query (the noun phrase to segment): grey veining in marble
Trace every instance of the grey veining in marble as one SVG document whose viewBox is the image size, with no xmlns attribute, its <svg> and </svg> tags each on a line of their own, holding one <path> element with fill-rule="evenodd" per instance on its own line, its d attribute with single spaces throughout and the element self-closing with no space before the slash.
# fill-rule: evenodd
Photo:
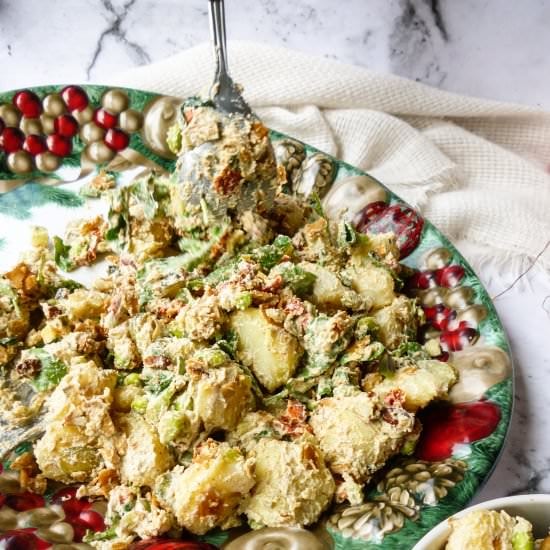
<svg viewBox="0 0 550 550">
<path fill-rule="evenodd" d="M 386 72 L 391 72 L 456 92 L 550 107 L 550 34 L 547 30 L 550 19 L 550 3 L 543 0 L 484 0 L 344 0 L 226 0 L 229 36 L 293 48 Z M 113 72 L 164 58 L 208 39 L 207 0 L 17 0 L 0 0 L 0 88 L 5 89 L 43 83 L 77 81 L 99 81 Z"/>
<path fill-rule="evenodd" d="M 385 72 L 391 72 L 455 92 L 536 105 L 550 109 L 550 2 L 543 0 L 346 0 L 226 0 L 229 37 L 262 42 L 292 48 Z M 0 90 L 49 83 L 100 81 L 114 72 L 162 59 L 208 39 L 207 0 L 0 0 Z M 510 332 L 517 362 L 516 408 L 508 442 L 495 473 L 477 499 L 483 499 L 522 492 L 550 492 L 550 402 L 547 389 L 550 378 L 550 308 L 544 298 L 550 295 L 548 278 L 531 272 L 525 284 L 496 300 L 496 307 Z M 483 278 L 493 295 L 499 292 L 507 279 L 500 274 L 483 273 Z"/>
</svg>

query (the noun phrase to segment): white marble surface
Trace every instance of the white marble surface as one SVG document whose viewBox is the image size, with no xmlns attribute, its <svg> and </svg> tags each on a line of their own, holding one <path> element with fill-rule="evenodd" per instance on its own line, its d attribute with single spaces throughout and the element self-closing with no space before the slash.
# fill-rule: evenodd
<svg viewBox="0 0 550 550">
<path fill-rule="evenodd" d="M 550 109 L 550 42 L 550 3 L 543 0 L 460 0 L 348 0 L 344 2 L 322 0 L 227 0 L 229 36 L 298 49 L 381 71 L 392 72 L 456 92 L 537 105 Z M 101 81 L 117 71 L 157 60 L 208 39 L 207 0 L 0 0 L 0 90 L 47 83 Z M 548 275 L 534 269 L 512 290 L 496 300 L 496 306 L 509 332 L 517 367 L 516 408 L 508 443 L 494 474 L 477 500 L 521 492 L 550 492 L 550 441 L 547 435 L 550 424 L 550 404 L 546 390 L 550 377 L 550 293 Z M 494 296 L 511 282 L 511 275 L 494 268 L 480 274 Z"/>
</svg>

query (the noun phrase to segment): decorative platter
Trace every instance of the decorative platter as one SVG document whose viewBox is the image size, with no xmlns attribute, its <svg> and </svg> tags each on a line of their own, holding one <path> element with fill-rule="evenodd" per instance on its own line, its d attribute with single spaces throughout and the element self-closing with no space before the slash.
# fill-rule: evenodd
<svg viewBox="0 0 550 550">
<path fill-rule="evenodd" d="M 396 234 L 402 263 L 410 269 L 405 285 L 406 294 L 416 297 L 426 316 L 421 338 L 440 342 L 439 361 L 451 360 L 459 372 L 459 381 L 452 389 L 449 401 L 431 405 L 421 413 L 423 432 L 412 456 L 396 456 L 374 477 L 363 504 L 334 506 L 322 518 L 303 548 L 367 549 L 372 548 L 411 548 L 428 530 L 447 517 L 465 507 L 490 474 L 502 449 L 512 412 L 513 372 L 507 340 L 490 298 L 464 258 L 436 228 L 372 177 L 307 145 L 276 132 L 270 132 L 277 160 L 292 185 L 316 190 L 328 215 L 346 206 L 360 229 L 375 233 L 391 231 Z M 79 192 L 102 169 L 114 174 L 120 186 L 144 170 L 170 171 L 176 162 L 166 143 L 167 129 L 175 122 L 180 100 L 143 91 L 92 86 L 47 86 L 0 94 L 0 273 L 14 267 L 22 251 L 30 246 L 31 226 L 46 226 L 50 235 L 62 235 L 68 221 L 106 212 L 104 202 Z M 74 487 L 50 488 L 41 496 L 20 489 L 19 474 L 9 467 L 33 445 L 29 440 L 18 446 L 0 466 L 0 545 L 7 548 L 91 548 L 81 540 L 87 531 L 98 532 L 104 529 L 105 502 L 76 499 Z M 222 547 L 243 533 L 217 531 L 201 537 L 190 537 L 169 547 L 159 539 L 136 547 L 184 549 Z M 258 530 L 245 548 L 262 548 L 270 541 L 288 549 L 299 540 L 292 529 Z M 73 277 L 85 282 L 94 268 L 75 271 Z"/>
</svg>

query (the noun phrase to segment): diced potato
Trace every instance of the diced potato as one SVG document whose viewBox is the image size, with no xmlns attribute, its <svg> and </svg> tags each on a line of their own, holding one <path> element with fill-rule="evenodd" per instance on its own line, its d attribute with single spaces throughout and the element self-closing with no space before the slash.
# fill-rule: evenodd
<svg viewBox="0 0 550 550">
<path fill-rule="evenodd" d="M 101 468 L 116 468 L 118 464 L 118 454 L 115 447 L 115 437 L 116 431 L 109 413 L 117 377 L 115 371 L 98 368 L 94 362 L 73 365 L 49 398 L 45 435 L 35 443 L 34 452 L 39 467 L 43 474 L 50 479 L 68 483 L 89 481 Z"/>
<path fill-rule="evenodd" d="M 227 527 L 236 524 L 235 513 L 240 502 L 250 491 L 254 485 L 253 461 L 245 458 L 237 448 L 209 439 L 196 449 L 192 464 L 186 469 L 178 465 L 171 471 L 158 479 L 155 489 L 155 496 L 164 508 L 172 512 L 175 516 L 179 525 L 195 534 L 200 535 L 217 526 Z"/>
<path fill-rule="evenodd" d="M 418 323 L 417 316 L 417 308 L 415 302 L 405 296 L 401 295 L 395 297 L 389 305 L 375 312 L 373 316 L 376 322 L 379 326 L 378 337 L 381 342 L 388 348 L 393 350 L 403 343 L 416 339 Z"/>
<path fill-rule="evenodd" d="M 63 302 L 63 306 L 65 307 L 70 318 L 80 320 L 92 318 L 99 318 L 101 314 L 106 311 L 107 303 L 107 296 L 103 293 L 97 291 L 84 289 L 76 289 Z"/>
<path fill-rule="evenodd" d="M 351 281 L 353 289 L 363 296 L 366 299 L 371 301 L 373 308 L 380 308 L 391 303 L 394 297 L 394 280 L 390 272 L 383 267 L 376 265 L 367 258 L 362 258 L 358 259 L 353 255 L 351 265 L 347 271 Z"/>
<path fill-rule="evenodd" d="M 189 391 L 193 395 L 194 409 L 201 419 L 207 432 L 217 429 L 233 430 L 245 413 L 252 407 L 254 400 L 251 388 L 251 379 L 235 363 L 226 367 L 213 368 L 202 374 L 199 379 L 191 382 Z"/>
<path fill-rule="evenodd" d="M 315 280 L 312 293 L 312 301 L 321 308 L 338 309 L 343 309 L 347 308 L 356 309 L 369 309 L 372 303 L 371 299 L 366 300 L 352 289 L 345 287 L 336 274 L 318 264 L 307 262 L 303 262 L 298 265 L 305 270 L 315 275 Z"/>
<path fill-rule="evenodd" d="M 129 321 L 126 321 L 111 329 L 108 334 L 107 347 L 114 357 L 114 365 L 116 369 L 129 370 L 137 368 L 141 362 L 140 356 L 136 345 L 131 336 Z"/>
<path fill-rule="evenodd" d="M 392 412 L 392 417 L 381 417 L 378 405 L 378 399 L 360 391 L 356 395 L 322 399 L 310 419 L 310 423 L 318 440 L 322 451 L 331 471 L 340 475 L 350 475 L 356 482 L 363 483 L 368 481 L 372 474 L 382 467 L 388 459 L 399 451 L 405 440 L 405 436 L 414 430 L 414 416 L 403 409 L 395 408 Z"/>
<path fill-rule="evenodd" d="M 117 428 L 126 436 L 126 447 L 121 459 L 120 474 L 122 482 L 132 485 L 152 487 L 157 476 L 165 472 L 173 466 L 173 459 L 168 449 L 160 442 L 157 432 L 137 413 L 119 414 L 115 420 Z"/>
<path fill-rule="evenodd" d="M 239 342 L 238 348 L 239 358 L 246 364 L 250 366 L 253 372 L 263 386 L 270 392 L 275 390 L 286 382 L 294 373 L 302 354 L 302 350 L 296 338 L 280 327 L 270 322 L 259 309 L 251 308 L 242 311 L 235 311 L 230 318 L 230 327 L 236 332 Z"/>
<path fill-rule="evenodd" d="M 244 512 L 251 521 L 270 527 L 310 525 L 316 521 L 332 500 L 335 489 L 335 484 L 332 476 L 325 464 L 323 456 L 314 437 L 308 434 L 292 442 L 268 438 L 260 439 L 251 454 L 255 461 L 255 475 L 257 483 L 252 495 L 242 508 Z"/>
<path fill-rule="evenodd" d="M 420 360 L 414 365 L 406 366 L 397 370 L 393 377 L 385 378 L 383 382 L 374 387 L 374 392 L 382 397 L 395 390 L 400 390 L 404 396 L 404 407 L 409 411 L 413 412 L 428 405 L 432 400 L 445 398 L 452 386 L 458 379 L 456 370 L 451 364 L 433 360 Z"/>
</svg>

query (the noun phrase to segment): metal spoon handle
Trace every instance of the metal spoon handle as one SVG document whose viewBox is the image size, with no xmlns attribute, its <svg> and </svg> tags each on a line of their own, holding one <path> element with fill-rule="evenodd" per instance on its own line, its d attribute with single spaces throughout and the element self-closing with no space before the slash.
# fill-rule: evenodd
<svg viewBox="0 0 550 550">
<path fill-rule="evenodd" d="M 214 54 L 216 61 L 216 72 L 215 81 L 219 80 L 221 75 L 228 74 L 227 63 L 225 17 L 224 0 L 209 0 L 210 27 L 214 50 Z"/>
</svg>

